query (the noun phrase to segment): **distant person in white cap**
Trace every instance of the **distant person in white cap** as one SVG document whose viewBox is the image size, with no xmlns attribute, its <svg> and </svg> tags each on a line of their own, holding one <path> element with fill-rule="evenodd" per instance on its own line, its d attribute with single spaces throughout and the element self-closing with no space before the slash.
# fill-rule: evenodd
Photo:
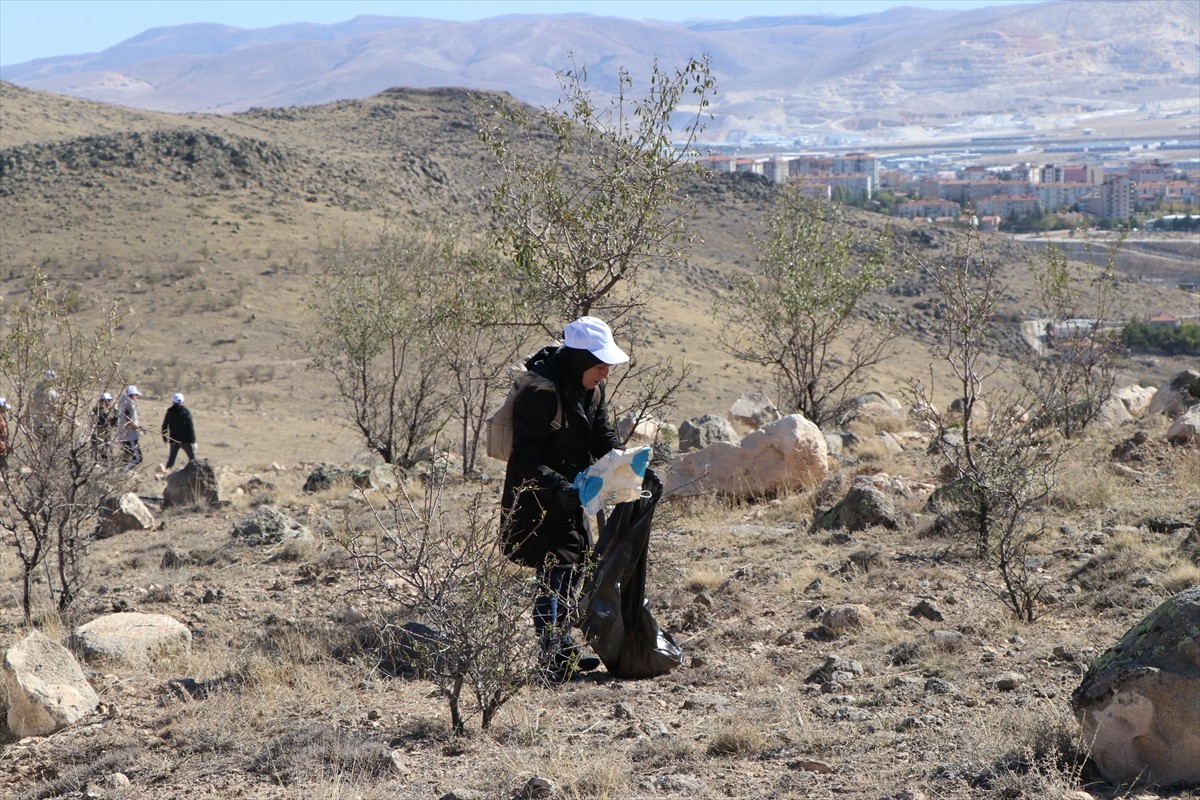
<svg viewBox="0 0 1200 800">
<path fill-rule="evenodd" d="M 172 395 L 172 401 L 165 414 L 161 428 L 162 440 L 169 445 L 169 453 L 165 468 L 171 470 L 181 447 L 187 456 L 189 463 L 195 458 L 195 444 L 196 438 L 191 412 L 184 404 L 185 396 L 177 392 Z"/>
<path fill-rule="evenodd" d="M 608 418 L 604 386 L 613 366 L 630 360 L 616 344 L 608 324 L 590 315 L 573 321 L 564 328 L 564 345 L 544 347 L 524 364 L 532 375 L 513 401 L 513 446 L 507 467 L 502 502 L 505 551 L 513 561 L 538 569 L 533 621 L 542 646 L 542 663 L 550 680 L 564 681 L 576 670 L 596 669 L 599 659 L 582 654 L 569 632 L 574 621 L 572 611 L 581 568 L 592 545 L 591 531 L 573 482 L 576 475 L 621 443 Z"/>
<path fill-rule="evenodd" d="M 41 438 L 49 438 L 57 427 L 61 411 L 60 406 L 60 395 L 56 387 L 58 375 L 54 369 L 47 369 L 43 379 L 35 386 L 30 399 L 30 420 L 33 433 Z"/>
<path fill-rule="evenodd" d="M 117 413 L 114 407 L 114 399 L 112 394 L 106 391 L 101 393 L 93 410 L 92 442 L 96 455 L 103 460 L 108 460 L 112 454 L 112 444 L 117 423 Z"/>
<path fill-rule="evenodd" d="M 142 458 L 139 442 L 139 436 L 141 430 L 136 400 L 142 395 L 136 385 L 129 385 L 125 390 L 118 404 L 117 413 L 117 438 L 120 443 L 128 469 L 133 469 L 140 465 Z"/>
</svg>

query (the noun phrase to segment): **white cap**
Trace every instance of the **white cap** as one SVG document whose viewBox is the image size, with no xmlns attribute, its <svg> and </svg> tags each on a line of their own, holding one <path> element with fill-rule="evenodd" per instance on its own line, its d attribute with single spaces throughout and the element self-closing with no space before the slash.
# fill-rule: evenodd
<svg viewBox="0 0 1200 800">
<path fill-rule="evenodd" d="M 45 374 L 45 377 L 50 380 L 53 380 L 57 378 L 57 374 L 55 370 L 52 369 L 48 369 Z"/>
<path fill-rule="evenodd" d="M 112 394 L 106 391 L 101 394 L 99 398 L 102 401 L 109 401 L 113 400 Z"/>
<path fill-rule="evenodd" d="M 603 363 L 614 365 L 629 361 L 628 355 L 616 345 L 610 328 L 605 322 L 595 317 L 584 316 L 566 325 L 564 329 L 564 344 L 570 348 L 587 350 Z"/>
<path fill-rule="evenodd" d="M 171 400 L 173 404 L 180 404 L 184 403 L 184 394 L 177 392 L 172 395 Z"/>
<path fill-rule="evenodd" d="M 8 404 L 6 398 L 2 397 L 0 397 L 0 408 L 7 408 Z"/>
<path fill-rule="evenodd" d="M 126 390 L 126 396 L 140 396 L 141 394 L 136 385 L 129 385 Z"/>
</svg>

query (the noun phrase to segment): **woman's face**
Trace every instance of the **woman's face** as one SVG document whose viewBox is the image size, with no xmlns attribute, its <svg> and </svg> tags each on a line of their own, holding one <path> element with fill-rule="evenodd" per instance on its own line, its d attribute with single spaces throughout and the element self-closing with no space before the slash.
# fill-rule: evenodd
<svg viewBox="0 0 1200 800">
<path fill-rule="evenodd" d="M 611 365 L 600 363 L 584 371 L 582 378 L 582 385 L 585 390 L 591 390 L 607 379 L 611 371 Z"/>
</svg>

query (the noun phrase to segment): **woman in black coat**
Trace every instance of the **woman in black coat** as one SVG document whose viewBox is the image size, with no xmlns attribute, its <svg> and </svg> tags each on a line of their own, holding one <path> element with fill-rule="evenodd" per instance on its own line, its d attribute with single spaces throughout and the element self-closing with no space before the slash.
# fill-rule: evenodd
<svg viewBox="0 0 1200 800">
<path fill-rule="evenodd" d="M 608 420 L 603 385 L 613 365 L 628 362 L 628 356 L 617 346 L 607 325 L 599 319 L 585 316 L 565 326 L 563 347 L 545 347 L 525 363 L 530 374 L 513 404 L 513 445 L 507 468 L 503 498 L 505 551 L 513 560 L 538 569 L 538 592 L 534 608 L 534 626 L 541 639 L 544 661 L 555 678 L 564 679 L 572 668 L 595 668 L 599 660 L 579 658 L 576 646 L 569 636 L 571 601 L 580 577 L 579 568 L 591 547 L 591 537 L 577 491 L 572 485 L 576 475 L 621 443 Z M 555 424 L 561 407 L 561 423 Z"/>
</svg>

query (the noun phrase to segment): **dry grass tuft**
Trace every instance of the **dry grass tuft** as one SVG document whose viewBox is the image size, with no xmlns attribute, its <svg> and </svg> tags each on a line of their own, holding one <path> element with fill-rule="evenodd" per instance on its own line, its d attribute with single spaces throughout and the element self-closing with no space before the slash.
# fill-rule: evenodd
<svg viewBox="0 0 1200 800">
<path fill-rule="evenodd" d="M 728 756 L 746 757 L 759 755 L 768 749 L 770 742 L 769 736 L 753 723 L 745 720 L 737 719 L 722 722 L 712 736 L 706 748 L 708 755 L 717 757 Z"/>
</svg>

